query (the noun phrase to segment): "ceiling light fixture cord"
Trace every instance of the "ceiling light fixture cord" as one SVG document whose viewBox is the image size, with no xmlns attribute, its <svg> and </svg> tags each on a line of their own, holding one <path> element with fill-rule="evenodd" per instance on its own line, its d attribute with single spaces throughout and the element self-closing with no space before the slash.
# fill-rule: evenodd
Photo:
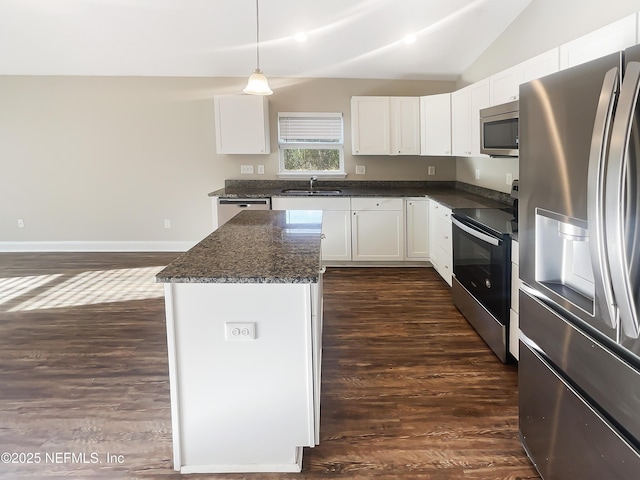
<svg viewBox="0 0 640 480">
<path fill-rule="evenodd" d="M 259 0 L 256 0 L 256 49 L 257 67 L 249 78 L 247 85 L 243 91 L 248 94 L 255 95 L 270 95 L 273 93 L 269 87 L 268 82 L 266 78 L 260 69 L 260 62 L 259 45 L 260 41 L 259 24 Z"/>
<path fill-rule="evenodd" d="M 260 69 L 260 65 L 259 46 L 259 2 L 260 1 L 256 0 L 256 49 L 257 65 L 257 69 Z"/>
</svg>

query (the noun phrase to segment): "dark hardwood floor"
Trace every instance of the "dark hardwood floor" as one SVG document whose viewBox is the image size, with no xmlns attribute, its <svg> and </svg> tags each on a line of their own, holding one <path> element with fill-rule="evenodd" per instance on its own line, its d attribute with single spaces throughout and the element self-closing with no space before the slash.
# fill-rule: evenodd
<svg viewBox="0 0 640 480">
<path fill-rule="evenodd" d="M 302 474 L 180 475 L 172 470 L 170 406 L 162 285 L 153 284 L 153 275 L 177 254 L 0 254 L 0 471 L 1 479 L 105 478 L 114 479 L 286 479 L 311 480 L 320 478 L 373 479 L 539 479 L 517 439 L 517 366 L 501 364 L 453 306 L 445 283 L 430 268 L 330 268 L 325 275 L 325 314 L 321 439 L 319 447 L 305 449 Z"/>
</svg>

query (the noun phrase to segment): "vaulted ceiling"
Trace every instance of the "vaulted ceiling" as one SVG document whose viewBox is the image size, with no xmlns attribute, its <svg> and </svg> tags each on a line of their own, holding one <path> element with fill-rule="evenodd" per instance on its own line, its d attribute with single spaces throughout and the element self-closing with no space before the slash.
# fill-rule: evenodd
<svg viewBox="0 0 640 480">
<path fill-rule="evenodd" d="M 0 75 L 104 75 L 129 76 L 248 76 L 256 66 L 256 0 L 0 0 Z M 504 30 L 533 0 L 259 0 L 260 66 L 269 77 L 313 77 L 452 80 L 458 77 Z M 296 41 L 298 32 L 306 33 L 306 41 Z M 413 43 L 405 43 L 406 35 L 414 35 Z"/>
</svg>

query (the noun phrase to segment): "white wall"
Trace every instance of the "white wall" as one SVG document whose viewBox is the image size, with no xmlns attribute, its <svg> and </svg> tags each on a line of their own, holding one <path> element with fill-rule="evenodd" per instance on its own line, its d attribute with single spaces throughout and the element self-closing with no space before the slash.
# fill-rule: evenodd
<svg viewBox="0 0 640 480">
<path fill-rule="evenodd" d="M 146 245 L 155 242 L 160 247 L 196 242 L 209 233 L 211 226 L 211 208 L 208 193 L 224 186 L 224 179 L 239 178 L 240 164 L 265 164 L 266 175 L 242 176 L 242 178 L 276 179 L 278 160 L 275 120 L 278 111 L 342 111 L 345 116 L 345 162 L 350 180 L 454 180 L 456 160 L 449 158 L 407 157 L 351 157 L 350 98 L 354 95 L 417 95 L 453 91 L 453 82 L 322 79 L 318 80 L 269 79 L 275 92 L 269 99 L 272 124 L 272 154 L 268 156 L 217 155 L 215 149 L 213 94 L 240 93 L 246 82 L 245 78 L 55 77 L 0 76 L 0 250 L 13 242 L 142 242 Z M 356 163 L 366 165 L 366 176 L 354 175 Z M 437 177 L 427 177 L 427 165 L 437 166 Z M 172 228 L 164 229 L 164 219 L 170 219 Z M 24 219 L 24 228 L 18 228 L 17 219 Z"/>
<path fill-rule="evenodd" d="M 457 82 L 457 88 L 473 83 L 511 66 L 542 53 L 640 10 L 640 0 L 616 0 L 612 1 L 594 0 L 534 0 L 523 12 L 463 74 Z M 457 158 L 457 180 L 508 193 L 509 188 L 506 184 L 506 173 L 513 173 L 513 179 L 518 178 L 518 161 L 514 159 Z M 476 169 L 481 169 L 481 180 L 475 180 L 474 174 Z"/>
</svg>

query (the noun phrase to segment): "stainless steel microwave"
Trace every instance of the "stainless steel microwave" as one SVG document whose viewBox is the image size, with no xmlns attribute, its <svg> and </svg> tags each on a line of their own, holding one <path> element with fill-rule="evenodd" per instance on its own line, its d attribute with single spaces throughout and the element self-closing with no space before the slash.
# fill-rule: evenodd
<svg viewBox="0 0 640 480">
<path fill-rule="evenodd" d="M 514 101 L 486 108 L 480 110 L 480 152 L 492 156 L 518 156 L 519 141 L 518 134 L 519 101 Z"/>
</svg>

